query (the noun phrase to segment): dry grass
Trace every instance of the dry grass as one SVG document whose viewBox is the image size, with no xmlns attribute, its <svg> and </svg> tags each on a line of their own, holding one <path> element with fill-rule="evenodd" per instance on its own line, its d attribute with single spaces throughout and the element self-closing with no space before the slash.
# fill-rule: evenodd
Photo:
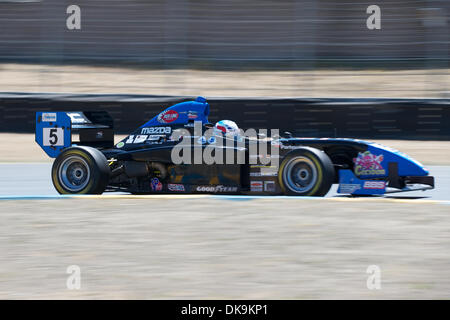
<svg viewBox="0 0 450 320">
<path fill-rule="evenodd" d="M 208 198 L 190 199 L 163 199 L 157 197 L 148 199 L 97 199 L 18 201 L 2 201 L 0 211 L 2 217 L 0 249 L 0 299 L 70 299 L 74 298 L 103 299 L 382 299 L 449 299 L 450 280 L 448 276 L 450 243 L 450 207 L 446 205 L 421 203 L 416 201 L 410 203 L 365 199 L 327 200 L 275 199 L 243 201 L 220 200 Z M 78 265 L 81 269 L 81 290 L 66 290 L 66 268 L 71 265 Z M 368 290 L 366 284 L 368 276 L 366 272 L 369 265 L 378 265 L 381 271 L 381 290 Z"/>
<path fill-rule="evenodd" d="M 140 94 L 196 96 L 197 95 L 227 97 L 245 96 L 250 97 L 335 97 L 403 97 L 414 98 L 431 97 L 438 98 L 449 97 L 450 69 L 422 70 L 397 70 L 393 71 L 373 70 L 328 70 L 288 71 L 210 71 L 188 70 L 158 70 L 79 66 L 57 66 L 21 64 L 0 64 L 0 89 L 6 92 L 24 92 L 89 93 Z"/>
</svg>

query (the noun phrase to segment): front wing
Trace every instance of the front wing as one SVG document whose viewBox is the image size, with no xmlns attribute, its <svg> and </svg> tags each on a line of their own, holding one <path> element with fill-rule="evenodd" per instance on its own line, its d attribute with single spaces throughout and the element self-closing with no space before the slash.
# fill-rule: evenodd
<svg viewBox="0 0 450 320">
<path fill-rule="evenodd" d="M 379 179 L 373 180 L 365 179 L 361 179 L 355 176 L 351 170 L 339 170 L 339 182 L 338 193 L 357 195 L 381 195 L 391 193 L 427 190 L 434 189 L 434 177 L 430 176 L 416 176 L 400 177 L 392 175 L 385 180 Z"/>
</svg>

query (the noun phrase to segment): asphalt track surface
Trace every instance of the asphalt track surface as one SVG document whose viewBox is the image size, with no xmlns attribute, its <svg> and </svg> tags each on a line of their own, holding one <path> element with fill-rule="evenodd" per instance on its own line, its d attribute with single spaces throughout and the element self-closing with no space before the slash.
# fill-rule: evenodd
<svg viewBox="0 0 450 320">
<path fill-rule="evenodd" d="M 337 196 L 332 191 L 327 198 L 222 196 L 206 195 L 157 195 L 143 196 L 111 195 L 66 197 L 57 195 L 50 180 L 51 163 L 0 164 L 0 299 L 310 299 L 450 299 L 450 200 L 450 167 L 430 167 L 431 173 L 437 177 L 437 188 L 431 191 L 399 194 L 392 200 L 385 197 L 357 198 Z M 81 269 L 81 290 L 69 290 L 67 268 L 74 265 Z M 380 269 L 381 288 L 371 291 L 367 286 L 368 266 L 376 266 Z"/>
<path fill-rule="evenodd" d="M 9 197 L 22 198 L 38 197 L 42 196 L 49 197 L 58 195 L 53 186 L 51 180 L 51 163 L 4 163 L 0 165 L 0 197 L 6 198 Z M 432 190 L 396 193 L 385 195 L 384 198 L 410 199 L 424 199 L 450 201 L 450 166 L 428 166 L 429 171 L 435 178 L 436 184 L 435 189 Z M 344 197 L 336 193 L 337 185 L 334 185 L 326 197 Z"/>
</svg>

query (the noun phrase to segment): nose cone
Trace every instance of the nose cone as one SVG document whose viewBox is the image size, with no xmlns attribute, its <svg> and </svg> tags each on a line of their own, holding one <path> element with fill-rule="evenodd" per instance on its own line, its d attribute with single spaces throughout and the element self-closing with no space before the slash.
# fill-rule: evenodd
<svg viewBox="0 0 450 320">
<path fill-rule="evenodd" d="M 423 165 L 414 159 L 407 155 L 397 150 L 384 146 L 376 144 L 371 144 L 368 149 L 375 154 L 383 154 L 383 159 L 382 164 L 384 168 L 388 168 L 389 162 L 398 162 L 398 172 L 399 176 L 426 176 L 430 173 Z"/>
<path fill-rule="evenodd" d="M 406 159 L 408 162 L 404 164 L 404 168 L 400 169 L 400 163 L 399 166 L 399 175 L 402 176 L 425 176 L 429 175 L 429 171 L 421 164 L 415 160 L 411 158 Z"/>
<path fill-rule="evenodd" d="M 418 163 L 419 168 L 416 170 L 418 170 L 422 173 L 419 175 L 429 175 L 429 170 L 422 165 L 416 161 L 414 161 Z"/>
</svg>

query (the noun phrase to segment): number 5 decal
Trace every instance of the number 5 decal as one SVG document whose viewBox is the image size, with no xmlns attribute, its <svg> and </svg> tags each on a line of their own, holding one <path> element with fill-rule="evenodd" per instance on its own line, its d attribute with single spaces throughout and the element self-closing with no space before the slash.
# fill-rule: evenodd
<svg viewBox="0 0 450 320">
<path fill-rule="evenodd" d="M 56 158 L 64 148 L 68 147 L 72 144 L 71 137 L 71 119 L 66 112 L 54 112 L 38 111 L 36 114 L 35 140 L 41 148 L 45 151 L 47 155 L 53 158 Z"/>
<path fill-rule="evenodd" d="M 64 132 L 62 128 L 43 128 L 43 145 L 46 146 L 63 146 L 64 144 Z"/>
</svg>

